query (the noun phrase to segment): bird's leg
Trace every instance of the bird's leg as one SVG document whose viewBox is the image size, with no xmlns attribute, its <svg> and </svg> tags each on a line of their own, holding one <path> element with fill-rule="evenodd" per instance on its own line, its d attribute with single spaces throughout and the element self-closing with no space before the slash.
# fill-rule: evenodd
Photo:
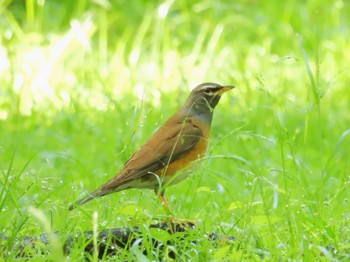
<svg viewBox="0 0 350 262">
<path fill-rule="evenodd" d="M 169 220 L 172 231 L 176 232 L 176 231 L 175 227 L 178 226 L 182 227 L 193 228 L 196 226 L 196 222 L 192 220 L 183 219 L 170 217 Z M 173 216 L 174 214 L 172 210 L 168 204 L 164 196 L 165 191 L 164 190 L 159 193 L 158 190 L 155 190 L 155 193 L 162 204 Z"/>
<path fill-rule="evenodd" d="M 164 196 L 165 191 L 164 190 L 159 193 L 158 194 L 158 190 L 155 190 L 155 195 L 156 193 L 157 197 L 165 208 L 172 214 L 173 214 L 173 212 L 169 205 L 168 204 Z"/>
</svg>

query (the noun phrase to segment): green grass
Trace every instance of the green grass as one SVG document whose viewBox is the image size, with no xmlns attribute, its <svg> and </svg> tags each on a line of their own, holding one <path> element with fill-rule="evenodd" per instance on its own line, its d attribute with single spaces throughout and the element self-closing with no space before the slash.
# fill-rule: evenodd
<svg viewBox="0 0 350 262">
<path fill-rule="evenodd" d="M 56 230 L 70 234 L 92 229 L 94 224 L 100 229 L 123 226 L 144 226 L 169 216 L 150 190 L 130 190 L 96 200 L 71 212 L 67 210 L 70 203 L 97 187 L 114 175 L 133 152 L 182 104 L 190 89 L 201 82 L 210 81 L 234 85 L 238 87 L 225 95 L 215 111 L 208 156 L 190 178 L 167 190 L 166 196 L 177 217 L 197 220 L 198 226 L 192 237 L 200 241 L 194 246 L 190 241 L 178 242 L 174 246 L 179 260 L 232 260 L 301 261 L 344 261 L 350 259 L 350 133 L 349 44 L 350 4 L 346 1 L 240 1 L 232 3 L 228 1 L 113 1 L 45 1 L 42 6 L 36 0 L 14 1 L 0 1 L 0 209 L 0 233 L 8 237 L 7 241 L 1 240 L 1 256 L 10 261 L 15 258 L 15 252 L 5 255 L 5 250 L 11 250 L 17 238 Z M 37 260 L 62 260 L 61 247 L 64 241 L 64 236 L 50 239 L 50 248 L 38 246 L 27 251 Z M 127 259 L 167 260 L 166 256 L 156 251 L 144 257 L 139 247 L 122 252 L 121 257 Z M 237 237 L 233 243 L 210 243 L 203 235 L 212 232 Z M 78 243 L 69 258 L 73 261 L 83 259 L 83 245 Z M 170 236 L 145 230 L 145 233 L 166 241 Z M 98 211 L 98 221 L 93 223 L 93 212 Z M 144 249 L 151 250 L 151 246 L 145 242 Z"/>
</svg>

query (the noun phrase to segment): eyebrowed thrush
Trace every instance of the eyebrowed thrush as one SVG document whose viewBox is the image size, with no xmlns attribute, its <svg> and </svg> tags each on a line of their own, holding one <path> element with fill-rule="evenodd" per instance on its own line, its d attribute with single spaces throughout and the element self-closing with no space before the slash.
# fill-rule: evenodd
<svg viewBox="0 0 350 262">
<path fill-rule="evenodd" d="M 133 154 L 118 173 L 112 178 L 96 190 L 76 202 L 70 206 L 69 210 L 72 210 L 75 206 L 84 204 L 98 197 L 100 197 L 124 190 L 134 188 L 140 188 L 153 189 L 159 199 L 168 210 L 172 212 L 164 197 L 165 187 L 175 184 L 184 179 L 184 176 L 178 176 L 176 172 L 186 167 L 192 162 L 197 160 L 204 156 L 207 148 L 213 114 L 214 109 L 218 103 L 223 93 L 233 88 L 233 86 L 210 83 L 203 83 L 193 89 L 183 106 L 159 128 L 143 146 Z"/>
</svg>

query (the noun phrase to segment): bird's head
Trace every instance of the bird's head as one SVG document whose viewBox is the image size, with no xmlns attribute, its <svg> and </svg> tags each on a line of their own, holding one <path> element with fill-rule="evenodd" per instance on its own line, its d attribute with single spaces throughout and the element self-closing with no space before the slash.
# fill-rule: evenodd
<svg viewBox="0 0 350 262">
<path fill-rule="evenodd" d="M 193 114 L 194 112 L 198 114 L 205 113 L 211 113 L 218 103 L 220 99 L 222 94 L 234 88 L 234 86 L 228 85 L 221 85 L 214 83 L 203 83 L 194 88 L 190 94 L 185 104 L 182 109 L 189 114 Z"/>
</svg>

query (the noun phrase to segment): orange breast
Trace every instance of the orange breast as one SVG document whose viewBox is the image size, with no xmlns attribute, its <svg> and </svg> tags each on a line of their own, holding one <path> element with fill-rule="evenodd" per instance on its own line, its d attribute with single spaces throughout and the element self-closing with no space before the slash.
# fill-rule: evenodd
<svg viewBox="0 0 350 262">
<path fill-rule="evenodd" d="M 170 184 L 174 184 L 184 179 L 187 175 L 174 178 L 171 178 L 176 172 L 182 169 L 184 169 L 192 162 L 204 156 L 205 155 L 208 144 L 208 140 L 210 132 L 210 130 L 208 126 L 203 124 L 201 121 L 200 123 L 196 123 L 197 126 L 203 131 L 203 135 L 200 139 L 198 143 L 190 150 L 179 157 L 174 161 L 169 164 L 166 168 L 164 168 L 162 172 L 165 172 L 164 181 L 164 182 L 168 182 L 168 180 Z"/>
</svg>

